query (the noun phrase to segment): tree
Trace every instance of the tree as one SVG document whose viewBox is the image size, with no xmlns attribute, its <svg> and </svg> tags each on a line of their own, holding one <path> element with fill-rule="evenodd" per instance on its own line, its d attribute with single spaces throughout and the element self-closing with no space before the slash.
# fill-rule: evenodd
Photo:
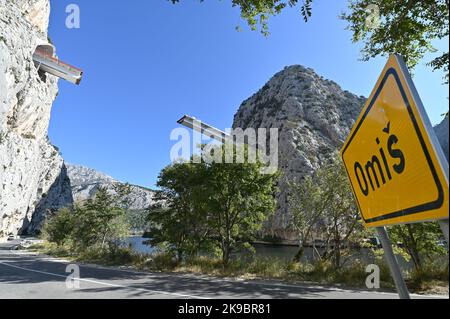
<svg viewBox="0 0 450 319">
<path fill-rule="evenodd" d="M 384 56 L 393 53 L 397 53 L 404 56 L 409 67 L 413 69 L 426 54 L 436 52 L 432 44 L 433 40 L 446 38 L 449 34 L 449 0 L 406 0 L 402 1 L 382 0 L 350 0 L 349 13 L 343 13 L 340 17 L 349 23 L 348 27 L 353 33 L 353 42 L 363 41 L 365 45 L 362 51 L 362 57 L 365 61 L 377 56 Z M 268 35 L 268 18 L 279 14 L 286 8 L 300 6 L 300 12 L 306 23 L 312 15 L 312 0 L 231 0 L 232 5 L 240 8 L 242 18 L 247 21 L 252 30 L 260 29 L 264 35 Z M 427 64 L 434 70 L 442 70 L 445 74 L 445 83 L 448 84 L 449 78 L 448 68 L 449 64 L 449 51 L 442 53 Z M 169 0 L 176 4 L 179 0 Z"/>
<path fill-rule="evenodd" d="M 125 209 L 119 206 L 122 204 L 122 194 L 115 196 L 109 193 L 107 189 L 100 187 L 97 191 L 94 199 L 89 199 L 82 208 L 74 212 L 80 212 L 77 217 L 77 222 L 73 231 L 73 235 L 79 248 L 83 250 L 91 246 L 100 245 L 101 249 L 104 249 L 106 244 L 113 244 L 117 238 L 123 237 L 126 233 L 126 227 L 121 227 L 126 224 L 125 219 Z"/>
<path fill-rule="evenodd" d="M 74 207 L 62 209 L 45 224 L 44 229 L 48 240 L 61 246 L 68 243 L 72 248 L 80 252 L 92 247 L 97 247 L 103 250 L 107 247 L 111 247 L 118 244 L 118 239 L 127 235 L 129 231 L 129 226 L 126 222 L 125 217 L 125 209 L 120 205 L 124 205 L 123 197 L 126 193 L 126 187 L 118 186 L 115 193 L 111 194 L 107 189 L 100 187 L 97 191 L 95 197 L 82 204 L 74 205 Z"/>
<path fill-rule="evenodd" d="M 147 219 L 148 215 L 146 209 L 133 209 L 131 210 L 127 210 L 126 214 L 126 218 L 127 222 L 130 226 L 132 232 L 145 232 L 147 229 L 148 220 Z"/>
<path fill-rule="evenodd" d="M 227 164 L 224 160 L 222 163 L 213 163 L 208 166 L 208 179 L 207 183 L 210 197 L 207 203 L 210 215 L 208 219 L 209 223 L 212 227 L 216 241 L 221 251 L 222 260 L 225 265 L 229 262 L 232 252 L 236 250 L 240 245 L 248 246 L 269 216 L 275 210 L 275 184 L 279 175 L 278 173 L 266 174 L 261 173 L 263 166 L 259 161 L 255 163 Z"/>
<path fill-rule="evenodd" d="M 365 45 L 362 51 L 364 61 L 379 55 L 383 56 L 393 53 L 397 53 L 404 56 L 409 67 L 413 69 L 426 54 L 436 52 L 432 44 L 433 40 L 446 38 L 449 34 L 449 0 L 407 0 L 403 1 L 373 0 L 352 0 L 349 5 L 350 13 L 341 14 L 341 18 L 349 22 L 348 29 L 353 32 L 353 42 L 363 41 Z M 449 52 L 444 52 L 428 63 L 435 70 L 442 69 L 445 73 L 445 83 L 448 83 Z M 370 27 L 367 20 L 370 13 L 368 9 L 374 4 L 379 12 L 378 27 Z"/>
<path fill-rule="evenodd" d="M 327 249 L 322 257 L 332 260 L 334 267 L 337 269 L 345 264 L 344 253 L 349 253 L 353 245 L 360 245 L 362 238 L 366 235 L 365 230 L 360 218 L 359 212 L 357 208 L 344 166 L 337 153 L 330 163 L 326 165 L 317 172 L 316 176 L 318 185 L 322 188 L 324 201 L 326 201 L 326 206 L 321 227 L 324 234 L 326 234 L 325 241 L 325 245 Z"/>
<path fill-rule="evenodd" d="M 289 183 L 290 192 L 289 195 L 289 208 L 292 218 L 290 223 L 292 227 L 297 233 L 299 244 L 299 249 L 294 258 L 294 262 L 300 262 L 309 241 L 310 241 L 313 230 L 317 227 L 318 223 L 323 216 L 326 205 L 326 202 L 322 200 L 322 190 L 311 176 L 307 176 L 302 182 L 294 181 Z"/>
<path fill-rule="evenodd" d="M 389 229 L 390 237 L 394 243 L 401 243 L 400 248 L 402 250 L 410 257 L 416 270 L 421 270 L 424 264 L 424 259 L 430 259 L 438 255 L 446 255 L 446 249 L 438 245 L 439 240 L 442 236 L 442 232 L 438 223 L 432 222 L 427 223 L 420 223 L 394 226 Z"/>
<path fill-rule="evenodd" d="M 182 163 L 176 163 L 163 169 L 159 176 L 157 185 L 161 189 L 155 193 L 155 198 L 156 204 L 152 205 L 148 210 L 148 218 L 149 224 L 148 237 L 150 237 L 149 243 L 153 246 L 159 246 L 177 254 L 178 261 L 182 261 L 184 257 L 196 255 L 202 247 L 206 244 L 210 229 L 206 222 L 207 214 L 206 207 L 207 193 L 205 181 L 206 181 L 206 168 L 204 164 Z"/>
<path fill-rule="evenodd" d="M 206 250 L 213 247 L 219 249 L 224 264 L 228 264 L 232 253 L 241 245 L 248 245 L 269 215 L 274 210 L 275 202 L 274 198 L 275 182 L 278 174 L 261 174 L 262 167 L 261 163 L 225 163 L 224 156 L 220 162 L 193 161 L 189 163 L 175 163 L 163 169 L 158 180 L 158 186 L 162 188 L 157 194 L 157 199 L 162 200 L 163 204 L 149 208 L 149 212 L 151 244 L 164 246 L 169 250 L 176 252 L 180 261 L 184 255 L 191 255 L 197 253 L 200 249 Z M 215 148 L 214 152 L 224 151 L 224 146 Z"/>
<path fill-rule="evenodd" d="M 42 232 L 44 237 L 46 237 L 50 242 L 54 242 L 59 246 L 63 246 L 69 239 L 74 227 L 74 219 L 73 209 L 67 208 L 62 208 L 57 214 L 57 215 L 45 223 Z"/>
<path fill-rule="evenodd" d="M 325 250 L 320 258 L 331 260 L 336 269 L 341 267 L 346 262 L 342 259 L 344 251 L 348 252 L 353 244 L 359 244 L 365 233 L 350 187 L 343 164 L 336 153 L 327 164 L 317 170 L 312 177 L 308 177 L 301 183 L 293 183 L 290 196 L 291 202 L 290 210 L 293 216 L 291 224 L 298 233 L 301 245 L 295 260 L 299 261 L 313 228 L 319 233 L 323 234 Z"/>
</svg>

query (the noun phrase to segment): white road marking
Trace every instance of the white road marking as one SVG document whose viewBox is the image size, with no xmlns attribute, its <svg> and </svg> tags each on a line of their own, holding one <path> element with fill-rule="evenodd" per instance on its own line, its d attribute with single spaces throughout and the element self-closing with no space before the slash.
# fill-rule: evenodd
<svg viewBox="0 0 450 319">
<path fill-rule="evenodd" d="M 210 298 L 201 297 L 192 295 L 176 293 L 154 290 L 150 290 L 142 288 L 133 288 L 131 289 L 142 291 L 160 294 L 170 295 L 187 298 L 200 299 L 208 299 Z M 26 268 L 2 262 L 0 262 L 0 265 L 27 271 L 32 272 L 53 276 L 64 278 L 67 278 L 67 276 L 48 272 L 31 269 Z M 114 284 L 103 282 L 87 279 L 77 278 L 77 280 L 96 284 L 101 285 L 120 288 L 130 288 L 123 285 Z"/>
</svg>

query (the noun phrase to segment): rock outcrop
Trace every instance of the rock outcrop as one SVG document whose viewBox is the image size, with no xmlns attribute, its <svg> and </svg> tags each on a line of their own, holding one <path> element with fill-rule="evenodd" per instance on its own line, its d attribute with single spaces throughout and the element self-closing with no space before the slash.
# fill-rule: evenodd
<svg viewBox="0 0 450 319">
<path fill-rule="evenodd" d="M 448 162 L 449 158 L 449 117 L 447 116 L 441 123 L 434 128 L 436 134 L 447 159 Z"/>
<path fill-rule="evenodd" d="M 266 226 L 266 234 L 288 239 L 292 236 L 288 227 L 290 219 L 288 203 L 288 196 L 287 181 L 295 179 L 301 180 L 305 176 L 311 174 L 325 162 L 343 143 L 354 124 L 365 102 L 365 98 L 357 96 L 347 91 L 342 90 L 337 84 L 318 75 L 311 69 L 296 65 L 288 67 L 278 73 L 260 90 L 250 98 L 243 102 L 234 118 L 233 128 L 279 128 L 279 169 L 284 173 L 279 183 L 278 207 L 274 216 Z"/>
<path fill-rule="evenodd" d="M 72 190 L 72 194 L 75 202 L 82 202 L 88 199 L 93 199 L 99 187 L 106 188 L 109 192 L 114 193 L 114 187 L 118 184 L 124 184 L 109 176 L 92 169 L 77 165 L 67 164 L 67 171 L 70 179 Z M 134 210 L 142 210 L 148 208 L 153 202 L 154 191 L 137 185 L 130 185 L 130 192 L 125 198 L 129 204 L 129 209 Z"/>
<path fill-rule="evenodd" d="M 49 0 L 0 0 L 0 238 L 26 232 L 32 233 L 38 231 L 42 222 L 47 214 L 71 203 L 70 183 L 65 173 L 64 162 L 57 149 L 48 140 L 48 128 L 52 104 L 57 94 L 57 78 L 50 75 L 41 78 L 33 62 L 32 56 L 37 46 L 48 44 L 47 31 L 50 8 Z"/>
<path fill-rule="evenodd" d="M 283 174 L 279 182 L 280 192 L 277 199 L 278 203 L 277 210 L 264 229 L 264 235 L 274 236 L 286 239 L 294 239 L 295 235 L 289 230 L 289 224 L 290 218 L 288 202 L 288 189 L 287 182 L 291 180 L 300 180 L 305 176 L 311 174 L 327 160 L 331 154 L 341 148 L 362 109 L 366 99 L 343 90 L 335 83 L 318 75 L 311 69 L 297 65 L 286 68 L 277 74 L 261 89 L 254 95 L 243 102 L 234 118 L 233 128 L 267 128 L 279 128 L 279 168 Z M 447 117 L 434 129 L 448 160 L 449 152 L 449 121 Z"/>
</svg>

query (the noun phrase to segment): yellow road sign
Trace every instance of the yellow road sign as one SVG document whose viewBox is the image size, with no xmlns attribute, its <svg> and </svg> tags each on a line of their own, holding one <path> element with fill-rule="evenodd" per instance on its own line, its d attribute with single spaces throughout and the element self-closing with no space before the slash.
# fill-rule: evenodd
<svg viewBox="0 0 450 319">
<path fill-rule="evenodd" d="M 341 155 L 360 211 L 366 226 L 371 227 L 444 219 L 448 219 L 449 203 L 448 164 L 430 123 L 405 64 L 400 56 L 391 55 L 376 85 L 341 151 Z"/>
</svg>

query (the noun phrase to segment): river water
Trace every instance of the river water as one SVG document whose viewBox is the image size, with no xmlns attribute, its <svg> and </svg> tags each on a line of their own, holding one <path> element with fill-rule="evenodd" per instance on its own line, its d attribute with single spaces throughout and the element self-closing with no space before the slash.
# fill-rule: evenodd
<svg viewBox="0 0 450 319">
<path fill-rule="evenodd" d="M 283 260 L 292 260 L 296 254 L 298 250 L 297 246 L 278 245 L 253 244 L 256 251 L 256 256 L 276 258 Z M 139 253 L 149 254 L 155 251 L 154 248 L 143 243 L 149 239 L 138 236 L 132 236 L 125 239 L 125 245 L 129 246 Z M 369 264 L 369 263 L 373 262 L 368 249 L 358 249 L 358 251 L 354 257 L 363 260 Z M 313 248 L 306 248 L 302 261 L 313 261 L 314 259 Z M 412 263 L 405 261 L 401 256 L 397 256 L 400 264 L 403 269 L 412 269 Z M 315 254 L 316 258 L 317 254 Z"/>
<path fill-rule="evenodd" d="M 278 245 L 271 245 L 255 244 L 254 246 L 256 250 L 256 255 L 259 256 L 274 257 L 282 259 L 290 260 L 294 257 L 298 250 L 296 246 Z M 148 245 L 144 244 L 145 241 L 149 239 L 138 236 L 132 236 L 125 239 L 125 245 L 130 246 L 137 252 L 149 254 L 155 251 L 155 249 Z M 305 258 L 312 258 L 312 249 L 308 249 L 306 253 L 307 257 Z"/>
</svg>

